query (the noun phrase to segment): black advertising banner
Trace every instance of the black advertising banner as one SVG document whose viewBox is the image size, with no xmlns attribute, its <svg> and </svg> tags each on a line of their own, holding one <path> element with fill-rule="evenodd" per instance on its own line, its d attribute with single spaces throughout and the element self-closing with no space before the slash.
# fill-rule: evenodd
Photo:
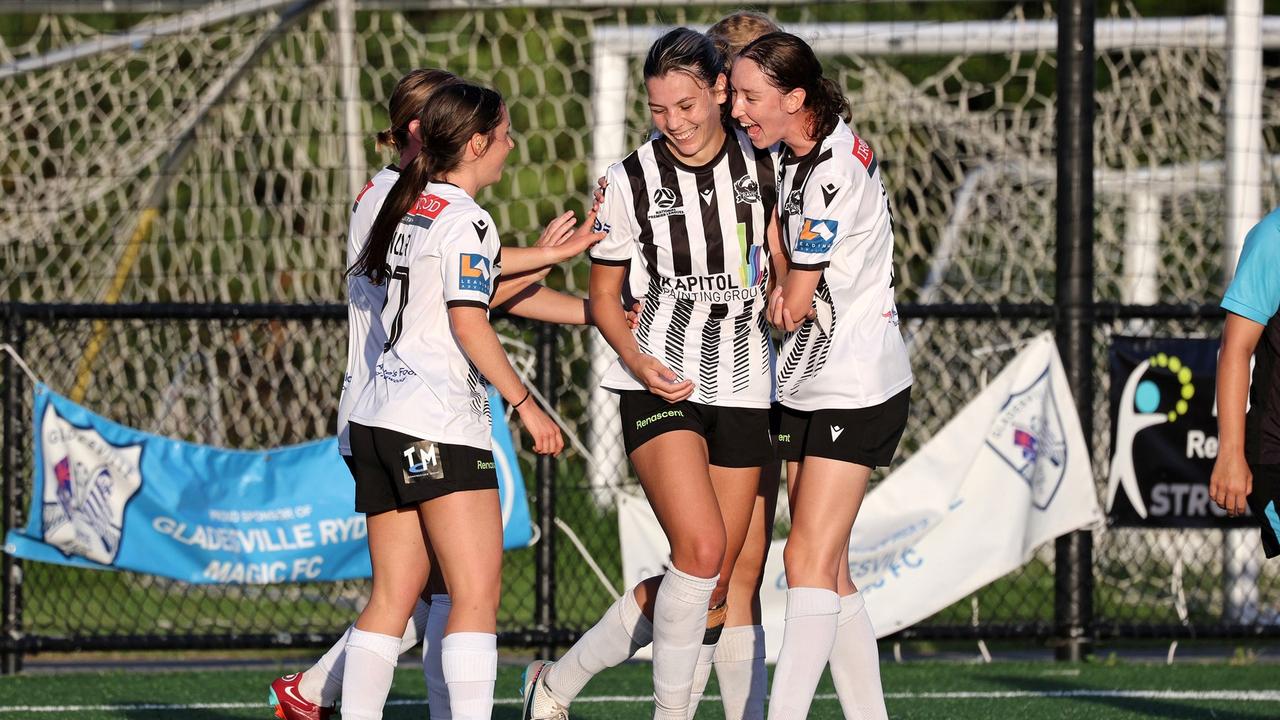
<svg viewBox="0 0 1280 720">
<path fill-rule="evenodd" d="M 1218 450 L 1215 385 L 1218 339 L 1170 339 L 1114 337 L 1109 355 L 1112 453 L 1106 496 L 1106 511 L 1114 525 L 1129 526 L 1195 528 L 1256 527 L 1250 516 L 1230 518 L 1209 497 L 1209 481 Z"/>
</svg>

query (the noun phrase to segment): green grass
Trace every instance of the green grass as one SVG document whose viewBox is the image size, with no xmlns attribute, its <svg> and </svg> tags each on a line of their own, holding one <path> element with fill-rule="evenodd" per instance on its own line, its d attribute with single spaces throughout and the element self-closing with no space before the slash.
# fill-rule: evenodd
<svg viewBox="0 0 1280 720">
<path fill-rule="evenodd" d="M 1116 691 L 1193 692 L 1269 691 L 1271 698 L 1280 698 L 1280 675 L 1272 665 L 1189 664 L 1169 666 L 1133 663 L 998 663 L 987 665 L 929 662 L 883 665 L 883 681 L 891 718 L 987 718 L 991 717 L 1082 718 L 1105 720 L 1116 718 L 1272 718 L 1280 716 L 1280 700 L 1240 699 L 1193 699 L 1107 695 Z M 131 719 L 180 715 L 186 720 L 271 717 L 264 704 L 267 683 L 281 671 L 215 671 L 154 673 L 126 672 L 0 677 L 0 717 L 54 717 L 80 720 Z M 573 718 L 623 720 L 651 717 L 649 665 L 637 663 L 609 670 L 591 683 L 573 710 Z M 386 716 L 390 720 L 425 717 L 423 679 L 416 669 L 399 670 Z M 498 669 L 496 719 L 518 718 L 517 692 L 521 667 L 505 666 Z M 841 713 L 828 678 L 823 679 L 810 718 L 839 718 Z M 709 700 L 700 707 L 698 717 L 713 720 L 723 717 L 718 702 Z M 601 702 L 589 699 L 607 695 L 634 698 Z M 35 707 L 63 706 L 58 712 L 36 712 Z M 147 709 L 142 704 L 185 706 Z M 968 697 L 945 696 L 964 692 Z M 708 694 L 717 692 L 713 681 Z"/>
</svg>

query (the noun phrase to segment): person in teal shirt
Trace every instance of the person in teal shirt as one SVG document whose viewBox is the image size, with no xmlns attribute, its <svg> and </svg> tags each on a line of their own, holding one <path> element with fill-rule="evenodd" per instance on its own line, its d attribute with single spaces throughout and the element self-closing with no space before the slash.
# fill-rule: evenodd
<svg viewBox="0 0 1280 720">
<path fill-rule="evenodd" d="M 1280 555 L 1280 366 L 1280 234 L 1280 208 L 1274 209 L 1247 234 L 1235 275 L 1220 304 L 1227 312 L 1218 361 L 1217 394 L 1219 433 L 1219 451 L 1211 477 L 1210 492 L 1213 501 L 1233 516 L 1245 513 L 1246 503 L 1260 523 L 1263 546 L 1268 558 Z M 1250 382 L 1250 360 L 1255 361 Z"/>
</svg>

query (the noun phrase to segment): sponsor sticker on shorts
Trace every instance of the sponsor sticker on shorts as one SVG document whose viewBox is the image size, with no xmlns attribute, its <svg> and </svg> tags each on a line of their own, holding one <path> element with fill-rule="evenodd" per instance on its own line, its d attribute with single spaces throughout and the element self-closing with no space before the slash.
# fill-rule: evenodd
<svg viewBox="0 0 1280 720">
<path fill-rule="evenodd" d="M 444 473 L 440 447 L 435 441 L 421 440 L 406 446 L 402 453 L 403 459 L 403 480 L 405 484 L 413 484 L 425 480 L 438 480 L 444 478 Z"/>
</svg>

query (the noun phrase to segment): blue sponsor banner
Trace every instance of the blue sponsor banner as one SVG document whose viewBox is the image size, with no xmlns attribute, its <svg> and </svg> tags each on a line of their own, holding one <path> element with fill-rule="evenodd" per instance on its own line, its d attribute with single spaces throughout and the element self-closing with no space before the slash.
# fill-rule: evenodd
<svg viewBox="0 0 1280 720">
<path fill-rule="evenodd" d="M 333 439 L 262 451 L 238 451 L 193 444 L 153 435 L 109 421 L 40 385 L 34 391 L 34 472 L 27 526 L 7 534 L 5 552 L 29 560 L 98 569 L 116 569 L 158 575 L 198 584 L 255 584 L 364 578 L 370 575 L 364 516 L 354 511 L 354 484 Z M 494 448 L 507 548 L 526 547 L 532 536 L 523 483 L 509 429 L 500 421 L 494 429 Z M 494 398 L 494 417 L 503 418 L 500 399 Z"/>
</svg>

